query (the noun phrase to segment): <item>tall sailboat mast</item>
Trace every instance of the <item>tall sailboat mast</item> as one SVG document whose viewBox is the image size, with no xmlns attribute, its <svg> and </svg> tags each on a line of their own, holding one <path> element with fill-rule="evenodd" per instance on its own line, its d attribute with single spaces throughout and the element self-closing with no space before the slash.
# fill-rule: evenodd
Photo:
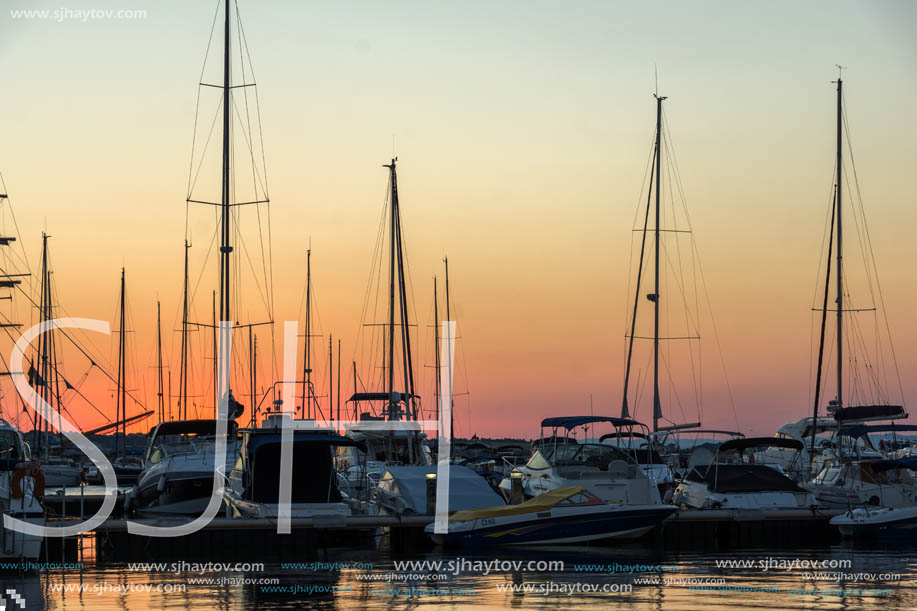
<svg viewBox="0 0 917 611">
<path fill-rule="evenodd" d="M 654 292 L 651 298 L 654 304 L 654 346 L 653 365 L 654 369 L 653 390 L 653 432 L 658 431 L 658 423 L 662 416 L 659 388 L 659 311 L 660 289 L 660 225 L 661 215 L 660 198 L 661 152 L 662 108 L 662 103 L 667 97 L 656 94 L 657 105 L 655 173 L 655 249 Z"/>
<path fill-rule="evenodd" d="M 303 413 L 303 418 L 310 418 L 313 405 L 311 377 L 311 264 L 311 249 L 307 249 L 307 275 L 305 303 L 305 328 L 302 387 Z"/>
<path fill-rule="evenodd" d="M 230 224 L 231 207 L 230 180 L 231 90 L 230 70 L 231 66 L 230 50 L 231 32 L 231 0 L 224 0 L 225 6 L 224 37 L 223 93 L 222 176 L 221 219 L 220 274 L 220 321 L 231 321 L 230 304 L 230 254 L 233 249 L 230 243 Z"/>
<path fill-rule="evenodd" d="M 434 361 L 435 374 L 434 376 L 435 382 L 435 396 L 434 396 L 436 420 L 439 422 L 440 415 L 439 408 L 440 404 L 441 386 L 440 372 L 441 370 L 440 344 L 440 328 L 438 310 L 437 278 L 434 277 Z M 439 434 L 442 429 L 438 429 Z"/>
<path fill-rule="evenodd" d="M 445 285 L 446 293 L 445 297 L 446 303 L 446 321 L 451 321 L 450 297 L 449 282 L 449 272 L 448 257 L 444 257 L 445 271 Z M 451 442 L 454 440 L 455 431 L 454 430 L 454 404 L 452 394 L 450 393 L 449 402 L 450 400 L 450 451 L 452 451 L 453 446 Z M 450 372 L 454 380 L 454 371 Z M 452 364 L 450 361 L 449 365 L 451 368 Z"/>
<path fill-rule="evenodd" d="M 389 396 L 388 420 L 400 420 L 402 416 L 400 402 L 396 402 L 394 382 L 394 359 L 396 283 L 399 303 L 399 323 L 401 329 L 402 363 L 404 390 L 401 398 L 408 412 L 405 416 L 415 421 L 417 417 L 415 402 L 414 380 L 410 338 L 409 316 L 404 268 L 404 258 L 401 228 L 396 166 L 397 158 L 393 158 L 390 164 L 384 164 L 390 171 L 391 208 L 390 231 L 390 266 L 389 273 L 390 279 L 388 338 L 387 388 Z"/>
<path fill-rule="evenodd" d="M 117 415 L 116 420 L 121 420 L 121 442 L 119 446 L 119 457 L 124 457 L 126 449 L 126 318 L 125 314 L 126 310 L 125 305 L 125 268 L 122 267 L 120 297 L 120 317 L 119 340 L 118 381 L 118 390 L 116 407 Z"/>
<path fill-rule="evenodd" d="M 188 351 L 189 347 L 188 336 L 189 295 L 188 252 L 190 244 L 186 239 L 184 253 L 183 309 L 182 313 L 180 370 L 179 391 L 180 395 L 179 414 L 179 419 L 187 419 L 188 377 Z"/>
<path fill-rule="evenodd" d="M 164 421 L 165 417 L 164 388 L 162 350 L 161 310 L 161 303 L 157 299 L 157 359 L 158 381 L 158 398 L 159 420 L 160 422 Z"/>
<path fill-rule="evenodd" d="M 843 169 L 842 146 L 843 113 L 842 104 L 842 80 L 839 73 L 837 84 L 837 137 L 836 164 L 837 168 L 836 197 L 836 228 L 837 250 L 836 256 L 837 326 L 837 388 L 836 407 L 839 409 L 843 407 L 843 309 L 844 304 L 843 295 L 843 267 L 842 216 Z"/>
</svg>

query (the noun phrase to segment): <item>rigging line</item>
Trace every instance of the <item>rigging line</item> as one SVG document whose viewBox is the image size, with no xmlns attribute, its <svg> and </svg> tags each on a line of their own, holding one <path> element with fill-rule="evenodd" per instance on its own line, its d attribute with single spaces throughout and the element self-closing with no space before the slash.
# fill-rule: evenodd
<svg viewBox="0 0 917 611">
<path fill-rule="evenodd" d="M 223 102 L 221 98 L 215 109 L 214 116 L 210 129 L 204 142 L 204 147 L 199 158 L 200 162 L 197 167 L 197 172 L 194 173 L 193 181 L 190 181 L 188 195 L 187 199 L 191 199 L 191 197 L 197 184 L 198 179 L 203 168 L 204 161 L 210 143 L 213 139 L 213 135 L 217 120 L 222 115 L 221 111 Z M 194 131 L 192 148 L 196 145 L 197 132 Z M 194 158 L 192 158 L 190 163 L 194 164 Z M 198 95 L 198 105 L 200 104 Z M 196 113 L 199 111 L 196 108 Z"/>
<path fill-rule="evenodd" d="M 0 172 L 0 184 L 2 184 L 3 193 L 7 195 L 6 199 L 9 212 L 13 225 L 15 233 L 18 238 L 21 253 L 26 270 L 29 274 L 28 281 L 31 290 L 32 276 L 31 266 L 28 259 L 28 255 L 24 244 L 21 239 L 22 234 L 20 230 L 14 208 L 8 193 L 9 193 L 3 177 L 2 172 Z"/>
<path fill-rule="evenodd" d="M 241 236 L 241 227 L 237 216 L 233 216 L 231 220 L 236 231 L 237 243 L 241 248 L 245 256 L 245 259 L 253 276 L 253 283 L 265 308 L 269 309 L 268 298 L 266 288 L 266 278 L 264 278 L 265 284 L 264 288 L 260 283 L 257 272 L 252 261 L 251 253 L 249 252 L 245 241 Z M 238 265 L 236 267 L 237 279 L 236 286 L 241 286 L 241 271 Z"/>
<path fill-rule="evenodd" d="M 192 185 L 192 179 L 197 129 L 200 106 L 200 100 L 201 86 L 199 85 L 196 99 L 194 125 L 189 169 L 188 188 L 188 199 L 191 195 Z M 198 83 L 202 83 L 204 79 L 204 75 L 211 46 L 217 16 L 219 12 L 220 1 L 217 1 L 210 33 L 205 50 L 205 55 L 202 64 L 202 68 Z"/>
<path fill-rule="evenodd" d="M 253 190 L 255 199 L 259 198 L 258 184 L 261 183 L 261 192 L 265 191 L 259 168 L 256 164 L 254 156 L 253 142 L 250 138 L 250 132 L 246 132 L 246 129 L 241 129 L 242 137 L 247 149 L 250 153 L 252 164 Z M 236 118 L 241 126 L 243 120 L 243 116 L 234 98 L 231 98 L 232 103 L 232 107 L 235 113 Z M 248 128 L 250 131 L 250 120 L 247 108 L 246 111 L 245 119 L 248 124 Z M 233 165 L 233 172 L 235 175 L 235 165 Z M 245 103 L 247 106 L 247 99 Z"/>
<path fill-rule="evenodd" d="M 878 276 L 878 268 L 876 264 L 874 251 L 868 225 L 864 224 L 864 229 L 869 250 L 871 263 L 875 272 L 875 281 L 879 296 L 879 301 L 882 312 L 893 363 L 902 401 L 902 405 L 906 407 L 904 391 L 891 333 L 884 296 Z M 855 160 L 852 150 L 852 139 L 849 130 L 849 125 L 846 116 L 846 107 L 843 106 L 844 126 L 847 137 L 849 156 L 854 178 L 854 183 L 861 212 L 865 218 L 865 210 L 862 203 L 862 199 Z"/>
<path fill-rule="evenodd" d="M 257 123 L 259 130 L 259 142 L 262 155 L 262 170 L 264 174 L 263 186 L 265 198 L 269 200 L 268 191 L 267 168 L 263 143 L 263 131 L 261 119 L 259 95 L 257 87 L 254 87 L 255 105 L 256 111 Z M 244 48 L 253 82 L 256 80 L 253 64 L 250 54 L 250 50 L 242 23 L 241 18 L 241 14 L 238 9 L 238 2 L 236 2 L 237 14 L 237 18 L 240 28 L 240 36 L 243 44 L 240 47 L 240 51 Z"/>
<path fill-rule="evenodd" d="M 687 301 L 687 292 L 684 287 L 684 269 L 679 238 L 674 236 L 678 266 L 677 274 L 682 280 L 682 298 L 684 309 L 686 327 L 690 333 L 691 323 Z M 692 379 L 694 386 L 694 394 L 699 417 L 701 404 L 698 381 L 698 373 L 699 365 L 695 366 L 693 348 L 690 341 L 688 345 L 691 365 Z M 672 163 L 667 163 L 666 167 L 668 172 L 667 179 L 671 201 L 673 226 L 677 231 L 678 227 L 677 216 L 675 208 L 675 191 L 672 187 Z M 663 149 L 668 151 L 670 160 L 674 158 L 674 151 L 670 148 L 667 132 L 663 139 Z M 700 336 L 700 322 L 698 317 L 694 331 L 696 335 Z M 686 203 L 682 202 L 685 209 Z M 666 251 L 668 258 L 668 249 Z"/>
<path fill-rule="evenodd" d="M 637 223 L 642 205 L 644 192 L 644 188 L 651 185 L 652 179 L 647 184 L 647 175 L 655 169 L 653 164 L 655 153 L 655 128 L 649 150 L 639 193 L 632 223 L 631 239 L 629 253 L 627 288 L 626 294 L 630 295 L 632 291 L 635 233 L 638 229 Z M 625 307 L 624 326 L 624 333 L 626 334 L 631 313 Z M 644 233 L 648 226 L 646 220 L 644 226 Z M 642 269 L 643 261 L 641 256 L 640 267 Z M 645 235 L 643 238 L 645 245 Z"/>
<path fill-rule="evenodd" d="M 664 353 L 661 356 L 666 376 L 669 382 L 669 388 L 670 406 L 672 402 L 671 399 L 674 395 L 674 404 L 678 407 L 683 419 L 688 420 L 676 385 L 671 373 L 671 369 Z M 663 417 L 665 419 L 674 424 L 674 423 L 671 419 Z"/>
</svg>

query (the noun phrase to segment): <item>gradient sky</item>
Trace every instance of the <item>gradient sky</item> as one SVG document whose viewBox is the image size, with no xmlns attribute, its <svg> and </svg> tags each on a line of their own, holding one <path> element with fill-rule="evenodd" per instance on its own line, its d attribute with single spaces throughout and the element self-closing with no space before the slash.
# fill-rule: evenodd
<svg viewBox="0 0 917 611">
<path fill-rule="evenodd" d="M 386 180 L 394 140 L 399 163 L 401 201 L 420 329 L 430 323 L 432 280 L 447 253 L 470 395 L 459 400 L 458 434 L 535 436 L 542 416 L 587 413 L 591 392 L 596 414 L 616 415 L 620 408 L 631 230 L 655 123 L 654 65 L 666 109 L 735 402 L 734 416 L 723 384 L 712 374 L 705 385 L 704 425 L 765 434 L 810 412 L 810 323 L 834 157 L 834 64 L 845 65 L 846 113 L 908 403 L 917 401 L 914 263 L 917 258 L 917 188 L 912 177 L 917 157 L 917 9 L 909 2 L 734 3 L 493 2 L 266 2 L 239 2 L 259 89 L 270 191 L 277 321 L 299 316 L 309 239 L 322 329 L 343 339 L 344 363 L 351 360 Z M 177 329 L 187 179 L 198 82 L 215 2 L 78 0 L 65 6 L 74 9 L 146 9 L 146 19 L 71 21 L 12 19 L 6 8 L 60 8 L 62 3 L 11 0 L 0 14 L 2 171 L 33 266 L 37 264 L 42 228 L 52 235 L 55 282 L 68 315 L 110 320 L 114 329 L 120 267 L 126 265 L 134 324 L 134 367 L 147 378 L 138 392 L 152 400 L 155 298 L 162 299 L 164 327 Z M 95 413 L 75 406 L 83 429 L 103 422 Z M 97 382 L 98 404 L 113 413 L 105 383 Z M 706 368 L 718 372 L 716 351 L 705 348 Z M 96 345 L 113 362 L 113 344 L 101 337 Z M 176 363 L 172 335 L 166 357 Z M 426 341 L 422 361 L 433 361 Z"/>
</svg>

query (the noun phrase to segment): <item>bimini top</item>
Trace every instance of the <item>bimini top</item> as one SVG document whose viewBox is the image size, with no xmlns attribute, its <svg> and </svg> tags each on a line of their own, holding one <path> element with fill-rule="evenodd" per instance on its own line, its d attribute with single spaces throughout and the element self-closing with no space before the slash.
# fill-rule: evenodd
<svg viewBox="0 0 917 611">
<path fill-rule="evenodd" d="M 903 406 L 895 405 L 865 405 L 861 406 L 854 406 L 837 409 L 834 414 L 834 418 L 838 421 L 877 420 L 885 419 L 906 418 L 907 414 Z"/>
<path fill-rule="evenodd" d="M 899 425 L 890 424 L 886 425 L 859 425 L 841 429 L 837 434 L 841 436 L 848 436 L 856 438 L 872 433 L 891 432 L 917 432 L 917 425 Z"/>
<path fill-rule="evenodd" d="M 150 437 L 156 436 L 173 435 L 216 435 L 217 429 L 218 421 L 213 419 L 200 419 L 196 420 L 181 420 L 165 422 L 160 423 L 149 432 Z M 230 435 L 234 435 L 237 429 L 237 423 L 231 420 L 227 422 L 227 431 Z"/>
<path fill-rule="evenodd" d="M 804 446 L 799 440 L 785 438 L 769 437 L 756 437 L 754 438 L 733 439 L 723 442 L 719 447 L 719 451 L 722 452 L 733 450 L 741 451 L 746 449 L 760 447 L 773 447 L 797 450 L 802 450 Z"/>
<path fill-rule="evenodd" d="M 311 431 L 293 431 L 293 444 L 301 444 L 306 443 L 310 444 L 336 446 L 351 446 L 365 449 L 365 443 L 332 433 L 326 433 Z M 250 435 L 248 442 L 249 449 L 253 450 L 266 445 L 282 444 L 282 432 L 266 431 L 259 429 L 249 429 Z"/>
<path fill-rule="evenodd" d="M 547 511 L 559 503 L 585 491 L 586 487 L 578 486 L 559 488 L 539 495 L 520 504 L 499 506 L 477 509 L 458 511 L 451 515 L 449 520 L 453 522 L 470 521 L 476 519 L 492 518 Z"/>
<path fill-rule="evenodd" d="M 593 416 L 581 416 L 577 417 L 554 417 L 544 419 L 541 424 L 542 427 L 551 427 L 564 428 L 569 430 L 581 426 L 594 423 L 607 422 L 616 427 L 635 426 L 644 426 L 643 424 L 630 419 L 609 417 Z"/>
<path fill-rule="evenodd" d="M 904 457 L 904 458 L 889 460 L 882 460 L 871 463 L 870 467 L 873 471 L 880 472 L 900 468 L 907 468 L 913 470 L 917 470 L 917 456 Z"/>
</svg>

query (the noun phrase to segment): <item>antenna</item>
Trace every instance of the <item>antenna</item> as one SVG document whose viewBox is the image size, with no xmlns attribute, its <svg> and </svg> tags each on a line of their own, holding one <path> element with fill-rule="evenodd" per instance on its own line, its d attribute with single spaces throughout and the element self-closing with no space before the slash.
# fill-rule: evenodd
<svg viewBox="0 0 917 611">
<path fill-rule="evenodd" d="M 655 84 L 654 89 L 654 94 L 657 98 L 658 96 L 658 68 L 657 64 L 654 63 L 654 80 Z"/>
<path fill-rule="evenodd" d="M 842 74 L 843 70 L 848 68 L 839 64 L 835 64 L 835 65 L 838 69 L 838 80 L 842 80 Z M 831 81 L 834 82 L 838 82 L 836 81 Z"/>
</svg>

